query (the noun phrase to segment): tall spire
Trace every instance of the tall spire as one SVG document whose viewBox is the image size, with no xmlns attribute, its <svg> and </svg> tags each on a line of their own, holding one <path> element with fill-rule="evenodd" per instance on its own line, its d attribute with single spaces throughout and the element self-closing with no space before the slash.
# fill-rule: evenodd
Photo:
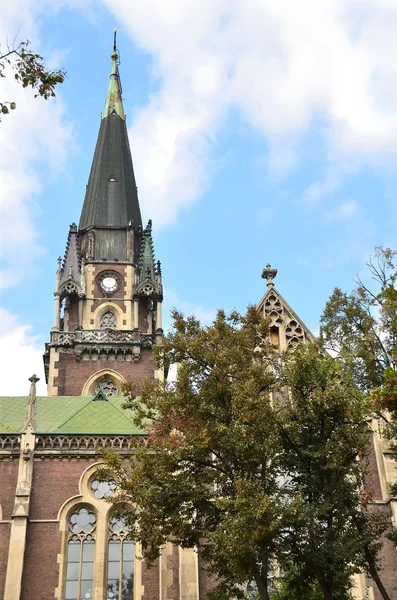
<svg viewBox="0 0 397 600">
<path fill-rule="evenodd" d="M 89 179 L 87 187 L 79 225 L 79 231 L 97 227 L 105 227 L 122 228 L 132 225 L 137 228 L 142 227 L 142 223 L 134 173 L 121 94 L 121 84 L 118 67 L 119 59 L 119 54 L 116 48 L 116 37 L 114 37 L 113 51 L 111 55 L 112 65 L 110 80 Z"/>
<path fill-rule="evenodd" d="M 125 116 L 122 101 L 122 91 L 118 68 L 119 60 L 119 54 L 116 45 L 116 29 L 114 32 L 114 38 L 113 51 L 111 55 L 112 63 L 112 70 L 109 83 L 108 92 L 106 98 L 104 110 L 102 114 L 102 120 L 114 112 L 113 111 L 125 121 Z"/>
</svg>

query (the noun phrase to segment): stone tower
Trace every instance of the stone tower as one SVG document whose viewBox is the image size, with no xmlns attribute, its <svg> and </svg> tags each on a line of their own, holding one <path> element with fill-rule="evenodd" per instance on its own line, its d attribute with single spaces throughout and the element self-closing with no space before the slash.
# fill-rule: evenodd
<svg viewBox="0 0 397 600">
<path fill-rule="evenodd" d="M 64 258 L 58 258 L 54 297 L 54 318 L 50 341 L 46 346 L 44 360 L 49 396 L 84 396 L 95 395 L 101 387 L 108 396 L 120 394 L 121 383 L 133 379 L 138 386 L 143 377 L 161 377 L 161 373 L 155 373 L 151 347 L 162 342 L 162 283 L 160 262 L 155 262 L 151 221 L 143 228 L 122 100 L 122 90 L 118 67 L 119 56 L 114 42 L 111 75 L 90 174 L 79 224 L 72 223 L 69 230 Z"/>
</svg>

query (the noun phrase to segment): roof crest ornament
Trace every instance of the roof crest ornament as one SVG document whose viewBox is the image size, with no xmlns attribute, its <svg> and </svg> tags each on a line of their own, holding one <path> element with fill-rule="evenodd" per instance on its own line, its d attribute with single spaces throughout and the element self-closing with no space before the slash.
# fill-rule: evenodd
<svg viewBox="0 0 397 600">
<path fill-rule="evenodd" d="M 270 263 L 268 263 L 262 273 L 262 278 L 266 279 L 267 281 L 267 287 L 270 288 L 274 287 L 273 279 L 276 277 L 277 273 L 277 269 L 272 269 Z"/>
</svg>

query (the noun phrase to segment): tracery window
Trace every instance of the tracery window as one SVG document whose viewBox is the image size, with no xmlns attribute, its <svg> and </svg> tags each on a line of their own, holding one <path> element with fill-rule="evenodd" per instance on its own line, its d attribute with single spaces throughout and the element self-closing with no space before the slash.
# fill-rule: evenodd
<svg viewBox="0 0 397 600">
<path fill-rule="evenodd" d="M 100 329 L 110 328 L 115 329 L 117 324 L 116 317 L 113 312 L 109 311 L 107 311 L 101 316 L 100 323 Z"/>
<path fill-rule="evenodd" d="M 136 545 L 129 537 L 126 521 L 118 516 L 107 499 L 116 493 L 116 481 L 110 478 L 104 482 L 97 478 L 97 465 L 93 465 L 86 470 L 81 481 L 81 500 L 77 503 L 72 499 L 73 504 L 67 508 L 61 518 L 61 529 L 65 534 L 60 561 L 59 584 L 55 594 L 56 600 L 134 600 L 135 596 L 134 591 L 135 579 L 140 573 L 140 563 L 135 569 L 135 557 Z"/>
<path fill-rule="evenodd" d="M 66 581 L 65 600 L 83 600 L 92 598 L 94 570 L 95 538 L 96 522 L 96 516 L 94 512 L 91 508 L 84 506 L 80 506 L 69 517 L 69 526 Z"/>
<path fill-rule="evenodd" d="M 120 518 L 114 517 L 110 519 L 109 526 L 108 559 L 107 590 L 107 600 L 133 600 L 134 580 L 134 561 L 135 545 L 133 541 L 129 539 L 125 521 Z"/>
<path fill-rule="evenodd" d="M 96 498 L 108 498 L 113 496 L 114 490 L 116 486 L 116 482 L 113 479 L 105 481 L 100 481 L 94 478 L 91 483 L 91 488 Z"/>
<path fill-rule="evenodd" d="M 96 395 L 99 391 L 101 389 L 103 393 L 107 396 L 119 396 L 120 392 L 113 380 L 107 379 L 102 379 L 98 384 L 96 388 L 95 389 L 95 393 Z"/>
</svg>

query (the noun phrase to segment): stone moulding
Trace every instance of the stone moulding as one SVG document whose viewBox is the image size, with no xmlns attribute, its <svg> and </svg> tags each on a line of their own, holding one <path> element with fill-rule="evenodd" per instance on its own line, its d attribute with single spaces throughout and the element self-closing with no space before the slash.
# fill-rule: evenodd
<svg viewBox="0 0 397 600">
<path fill-rule="evenodd" d="M 138 435 L 58 435 L 50 434 L 42 435 L 38 434 L 35 441 L 34 456 L 49 456 L 53 455 L 72 456 L 85 454 L 90 455 L 98 455 L 105 449 L 113 449 L 122 454 L 128 455 L 132 453 L 137 441 L 146 445 L 146 437 Z M 21 438 L 19 434 L 14 435 L 0 436 L 0 456 L 19 455 Z"/>
<path fill-rule="evenodd" d="M 14 434 L 12 435 L 0 435 L 0 452 L 9 454 L 10 453 L 20 453 L 21 438 L 20 434 Z"/>
<path fill-rule="evenodd" d="M 155 342 L 156 338 L 155 334 L 143 334 L 138 330 L 117 330 L 109 328 L 110 329 L 85 330 L 70 332 L 61 332 L 53 331 L 51 334 L 51 345 L 56 346 L 72 346 L 81 343 L 90 343 L 99 344 L 103 343 L 140 344 L 144 347 L 151 347 Z"/>
</svg>

